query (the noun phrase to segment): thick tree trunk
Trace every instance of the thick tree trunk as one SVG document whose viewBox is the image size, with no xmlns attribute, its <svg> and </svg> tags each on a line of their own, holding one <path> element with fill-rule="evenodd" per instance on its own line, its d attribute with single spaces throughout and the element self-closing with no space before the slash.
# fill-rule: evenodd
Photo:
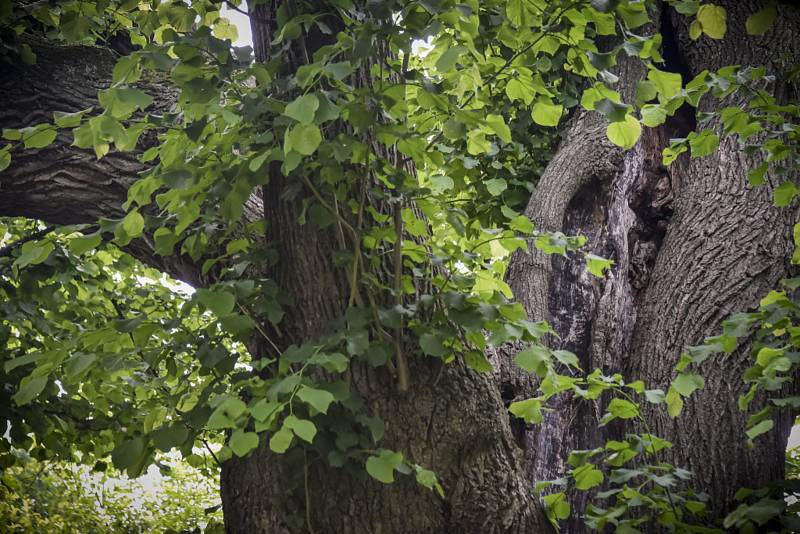
<svg viewBox="0 0 800 534">
<path fill-rule="evenodd" d="M 797 208 L 777 208 L 772 205 L 772 191 L 782 180 L 768 175 L 766 186 L 754 188 L 747 185 L 746 171 L 762 163 L 760 157 L 746 156 L 737 139 L 723 138 L 718 151 L 706 158 L 691 160 L 684 172 L 681 190 L 675 201 L 675 211 L 644 295 L 626 368 L 631 376 L 641 377 L 649 384 L 666 384 L 681 352 L 689 345 L 699 345 L 705 337 L 719 333 L 719 323 L 733 312 L 749 310 L 784 277 L 790 276 L 791 228 L 797 220 Z M 713 511 L 724 512 L 739 487 L 759 487 L 783 477 L 786 442 L 794 419 L 788 412 L 776 418 L 774 431 L 758 440 L 756 450 L 748 450 L 743 432 L 748 414 L 739 410 L 735 400 L 749 388 L 740 378 L 748 364 L 749 342 L 742 344 L 735 353 L 704 367 L 705 387 L 694 395 L 680 418 L 671 419 L 662 411 L 651 411 L 654 431 L 673 440 L 672 459 L 693 471 L 700 488 L 710 494 Z M 731 1 L 722 3 L 728 12 L 728 32 L 724 41 L 703 40 L 691 43 L 686 22 L 675 17 L 677 43 L 692 74 L 733 64 L 763 66 L 776 77 L 775 88 L 778 99 L 797 98 L 786 78 L 787 64 L 795 65 L 800 58 L 800 11 L 796 6 L 782 5 L 774 27 L 763 37 L 747 36 L 744 22 L 762 3 Z M 697 111 L 720 109 L 719 104 L 706 97 Z M 706 127 L 721 133 L 721 124 L 717 118 Z M 762 397 L 752 406 L 756 411 L 765 403 Z M 725 105 L 739 105 L 740 100 L 735 96 Z"/>
<path fill-rule="evenodd" d="M 644 379 L 649 388 L 667 388 L 681 351 L 719 332 L 719 323 L 731 313 L 749 309 L 789 271 L 792 225 L 798 212 L 771 206 L 772 191 L 777 179 L 755 190 L 747 185 L 746 172 L 759 162 L 745 155 L 737 139 L 724 139 L 715 155 L 693 161 L 683 155 L 667 170 L 660 165 L 661 151 L 670 137 L 685 137 L 694 121 L 682 111 L 661 128 L 646 128 L 638 145 L 625 155 L 606 141 L 603 118 L 581 112 L 575 117 L 558 152 L 541 179 L 526 212 L 542 229 L 585 234 L 591 250 L 616 262 L 611 272 L 602 280 L 589 276 L 577 262 L 546 256 L 535 250 L 515 254 L 508 271 L 508 283 L 533 319 L 548 319 L 562 338 L 553 344 L 576 352 L 584 369 L 601 368 L 605 373 L 623 372 L 627 380 Z M 770 436 L 759 441 L 757 452 L 745 450 L 744 414 L 737 409 L 736 399 L 746 389 L 740 377 L 749 346 L 745 345 L 732 357 L 705 366 L 706 388 L 688 401 L 682 417 L 672 421 L 661 407 L 647 412 L 654 431 L 675 443 L 670 460 L 695 471 L 694 488 L 709 493 L 716 515 L 724 512 L 737 488 L 758 486 L 782 477 L 786 441 L 792 419 L 783 416 Z M 660 18 L 666 46 L 667 69 L 692 77 L 704 69 L 714 70 L 726 65 L 764 65 L 777 76 L 777 91 L 785 94 L 785 68 L 776 64 L 791 57 L 784 65 L 791 65 L 799 58 L 798 9 L 783 4 L 774 28 L 764 38 L 745 35 L 745 18 L 762 7 L 760 2 L 719 2 L 728 11 L 728 32 L 723 40 L 689 40 L 687 17 L 667 14 Z M 597 429 L 602 410 L 575 399 L 559 399 L 541 426 L 524 431 L 526 466 L 534 480 L 548 480 L 564 475 L 568 451 L 602 446 L 612 436 Z M 621 65 L 618 89 L 628 102 L 645 71 Z M 583 532 L 580 516 L 586 505 L 586 493 L 573 496 L 573 517 L 568 521 L 567 532 Z M 701 103 L 700 112 L 721 109 L 721 104 L 708 95 Z M 510 372 L 503 377 L 511 388 L 521 385 Z M 721 134 L 718 121 L 708 126 Z"/>
<path fill-rule="evenodd" d="M 305 458 L 299 449 L 284 456 L 272 454 L 263 442 L 258 452 L 246 458 L 230 460 L 223 465 L 222 488 L 226 528 L 231 533 L 318 531 L 344 533 L 385 532 L 544 532 L 550 529 L 521 466 L 521 457 L 510 430 L 508 416 L 496 385 L 489 376 L 476 374 L 461 363 L 444 366 L 431 360 L 411 362 L 411 385 L 406 393 L 397 393 L 396 381 L 384 367 L 376 370 L 352 361 L 350 386 L 365 402 L 371 416 L 381 417 L 387 427 L 381 446 L 402 452 L 416 463 L 434 469 L 446 490 L 442 500 L 407 476 L 388 486 L 369 477 L 361 465 L 332 470 L 324 459 Z M 284 187 L 298 176 L 286 178 L 272 171 L 270 182 L 264 189 L 265 216 L 271 227 L 266 238 L 277 247 L 281 260 L 270 275 L 296 301 L 282 324 L 283 336 L 279 344 L 300 343 L 320 334 L 323 327 L 344 314 L 349 289 L 346 278 L 333 262 L 335 234 L 297 223 L 302 203 L 281 200 Z M 265 62 L 275 25 L 253 23 L 256 58 Z M 255 9 L 259 21 L 271 20 L 280 2 L 274 1 Z M 369 69 L 365 67 L 350 81 L 359 87 L 370 84 Z M 372 150 L 391 161 L 399 158 L 374 143 Z M 318 36 L 309 36 L 304 45 L 312 55 Z M 290 69 L 300 65 L 303 55 L 288 59 Z M 309 462 L 306 482 L 301 478 L 303 462 Z M 385 213 L 388 206 L 374 206 Z"/>
</svg>

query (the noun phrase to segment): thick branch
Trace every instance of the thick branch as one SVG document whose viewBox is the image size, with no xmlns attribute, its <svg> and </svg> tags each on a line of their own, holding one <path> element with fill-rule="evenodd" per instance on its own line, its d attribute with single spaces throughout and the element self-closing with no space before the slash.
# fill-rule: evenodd
<svg viewBox="0 0 800 534">
<path fill-rule="evenodd" d="M 39 219 L 55 224 L 95 223 L 101 218 L 121 218 L 124 214 L 122 206 L 127 198 L 127 190 L 148 167 L 137 159 L 141 150 L 127 153 L 113 152 L 98 160 L 92 151 L 72 147 L 73 134 L 68 130 L 60 130 L 55 141 L 42 149 L 16 149 L 12 154 L 12 162 L 9 168 L 0 173 L 0 216 L 19 216 Z M 109 86 L 116 55 L 110 49 L 87 46 L 61 46 L 38 42 L 33 47 L 37 57 L 36 65 L 0 64 L 0 101 L 10 104 L 0 107 L 0 128 L 22 128 L 53 120 L 53 112 L 58 111 L 71 113 L 98 106 L 97 93 Z M 174 256 L 165 258 L 155 254 L 153 241 L 146 236 L 133 242 L 125 249 L 143 262 L 191 284 L 202 283 L 198 267 L 190 259 Z M 140 83 L 140 88 L 154 97 L 154 103 L 147 111 L 159 113 L 171 109 L 177 97 L 176 90 L 160 79 L 150 79 Z M 251 218 L 262 217 L 261 200 L 255 195 L 245 208 Z"/>
</svg>

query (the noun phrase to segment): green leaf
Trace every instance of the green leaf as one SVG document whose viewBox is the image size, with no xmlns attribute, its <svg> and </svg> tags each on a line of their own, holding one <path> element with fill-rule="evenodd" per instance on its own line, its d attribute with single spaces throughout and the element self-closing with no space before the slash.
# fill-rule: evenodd
<svg viewBox="0 0 800 534">
<path fill-rule="evenodd" d="M 304 385 L 297 391 L 297 396 L 304 402 L 308 404 L 321 413 L 327 413 L 329 406 L 335 399 L 334 395 L 327 391 L 326 390 L 316 389 Z"/>
<path fill-rule="evenodd" d="M 666 122 L 667 114 L 666 110 L 659 105 L 647 104 L 641 108 L 642 125 L 643 124 L 648 127 L 656 127 Z"/>
<path fill-rule="evenodd" d="M 789 181 L 785 181 L 775 188 L 773 192 L 774 199 L 773 202 L 776 207 L 785 207 L 790 205 L 796 195 L 800 192 L 793 182 Z"/>
<path fill-rule="evenodd" d="M 275 418 L 283 409 L 284 403 L 269 401 L 266 399 L 261 399 L 250 407 L 250 413 L 253 418 L 260 422 L 264 422 Z"/>
<path fill-rule="evenodd" d="M 12 398 L 17 406 L 21 406 L 29 403 L 41 393 L 47 384 L 49 375 L 45 375 L 41 376 L 27 376 L 20 381 L 20 385 L 18 390 L 12 397 Z"/>
<path fill-rule="evenodd" d="M 484 181 L 484 185 L 485 185 L 489 193 L 493 196 L 497 196 L 503 193 L 507 189 L 508 185 L 505 179 L 501 178 L 495 178 Z"/>
<path fill-rule="evenodd" d="M 647 390 L 644 392 L 646 398 L 648 402 L 655 404 L 659 404 L 664 402 L 666 397 L 665 393 L 660 389 L 654 389 L 652 390 Z"/>
<path fill-rule="evenodd" d="M 294 151 L 302 155 L 310 155 L 314 153 L 320 144 L 322 139 L 321 133 L 318 127 L 313 124 L 297 124 L 290 129 L 287 133 L 284 148 L 285 152 Z"/>
<path fill-rule="evenodd" d="M 311 444 L 317 432 L 316 426 L 311 421 L 298 418 L 294 415 L 290 415 L 285 420 L 283 426 L 293 431 L 296 436 Z"/>
<path fill-rule="evenodd" d="M 766 173 L 769 168 L 769 162 L 764 162 L 747 172 L 748 181 L 749 185 L 754 187 L 762 185 L 765 183 L 765 177 Z"/>
<path fill-rule="evenodd" d="M 233 432 L 229 441 L 229 445 L 231 449 L 237 456 L 242 457 L 246 456 L 250 452 L 258 447 L 259 442 L 258 435 L 254 432 L 247 432 L 242 429 L 238 429 Z"/>
<path fill-rule="evenodd" d="M 48 240 L 42 241 L 29 241 L 23 244 L 20 248 L 20 255 L 12 264 L 18 268 L 22 268 L 31 265 L 39 264 L 45 261 L 54 250 L 54 246 L 52 242 Z"/>
<path fill-rule="evenodd" d="M 656 88 L 659 94 L 663 97 L 663 101 L 667 101 L 680 92 L 682 84 L 681 74 L 677 73 L 665 72 L 654 68 L 649 70 L 647 77 L 653 84 Z"/>
<path fill-rule="evenodd" d="M 427 333 L 420 335 L 420 346 L 425 354 L 436 357 L 441 357 L 446 354 L 446 350 L 443 344 L 443 339 L 438 334 Z"/>
<path fill-rule="evenodd" d="M 679 392 L 682 396 L 687 397 L 691 395 L 695 390 L 703 388 L 705 384 L 703 377 L 697 374 L 689 373 L 681 373 L 673 380 L 671 389 L 673 388 Z"/>
<path fill-rule="evenodd" d="M 72 378 L 82 373 L 97 360 L 97 355 L 88 353 L 76 353 L 64 364 L 64 370 L 68 378 Z"/>
<path fill-rule="evenodd" d="M 604 115 L 612 122 L 616 122 L 625 120 L 627 114 L 630 109 L 630 106 L 618 103 L 608 98 L 603 98 L 594 103 L 594 109 Z"/>
<path fill-rule="evenodd" d="M 54 112 L 54 123 L 60 128 L 73 128 L 79 126 L 84 114 L 91 110 L 91 108 L 73 113 L 68 113 L 57 111 Z"/>
<path fill-rule="evenodd" d="M 369 475 L 381 482 L 387 484 L 394 482 L 393 471 L 403 463 L 403 456 L 401 453 L 388 450 L 381 450 L 378 456 L 370 456 L 366 462 L 366 469 Z"/>
<path fill-rule="evenodd" d="M 117 446 L 112 453 L 112 460 L 115 467 L 120 470 L 124 470 L 135 465 L 139 460 L 144 451 L 144 439 L 140 436 L 124 441 Z"/>
<path fill-rule="evenodd" d="M 416 480 L 418 484 L 430 490 L 435 491 L 439 494 L 440 497 L 444 497 L 444 490 L 437 478 L 434 472 L 417 466 L 414 466 L 416 473 Z"/>
<path fill-rule="evenodd" d="M 68 246 L 71 252 L 76 255 L 81 255 L 87 251 L 96 248 L 102 241 L 102 237 L 99 231 L 85 236 L 74 237 L 68 241 Z"/>
<path fill-rule="evenodd" d="M 587 490 L 597 486 L 603 482 L 604 476 L 600 470 L 596 469 L 594 465 L 590 463 L 587 463 L 571 471 L 571 475 L 575 480 L 575 487 L 580 490 Z"/>
<path fill-rule="evenodd" d="M 272 436 L 269 442 L 269 446 L 272 451 L 279 454 L 285 453 L 288 449 L 293 439 L 293 434 L 291 430 L 284 426 Z"/>
<path fill-rule="evenodd" d="M 171 230 L 167 228 L 161 227 L 155 230 L 153 235 L 155 242 L 155 251 L 158 255 L 169 256 L 173 254 L 174 247 L 180 238 Z"/>
<path fill-rule="evenodd" d="M 674 387 L 670 387 L 666 395 L 665 400 L 667 405 L 668 413 L 670 417 L 675 418 L 679 416 L 682 410 L 683 402 L 680 394 Z"/>
<path fill-rule="evenodd" d="M 630 149 L 636 144 L 641 134 L 641 126 L 638 120 L 630 114 L 621 122 L 614 122 L 610 124 L 607 129 L 607 136 L 611 142 L 625 149 Z"/>
<path fill-rule="evenodd" d="M 758 351 L 756 358 L 756 362 L 759 366 L 763 367 L 767 367 L 773 360 L 784 355 L 785 351 L 782 349 L 770 347 L 763 347 Z"/>
<path fill-rule="evenodd" d="M 519 352 L 515 357 L 515 362 L 519 367 L 528 372 L 534 372 L 543 377 L 546 372 L 547 368 L 551 361 L 549 350 L 545 347 L 539 345 L 535 345 Z"/>
<path fill-rule="evenodd" d="M 558 125 L 563 112 L 563 106 L 554 104 L 549 100 L 541 98 L 534 104 L 531 114 L 534 122 L 540 125 L 553 127 Z"/>
<path fill-rule="evenodd" d="M 436 69 L 440 72 L 444 72 L 450 70 L 455 66 L 459 59 L 467 50 L 466 46 L 458 45 L 456 46 L 450 47 L 436 60 Z"/>
<path fill-rule="evenodd" d="M 207 428 L 212 430 L 216 429 L 235 428 L 235 420 L 243 414 L 247 408 L 245 403 L 236 397 L 226 397 L 216 408 L 209 418 L 206 424 Z"/>
<path fill-rule="evenodd" d="M 752 440 L 756 437 L 769 431 L 773 428 L 775 422 L 771 419 L 767 419 L 760 422 L 749 429 L 746 432 L 747 437 Z"/>
<path fill-rule="evenodd" d="M 46 356 L 46 354 L 39 352 L 34 352 L 9 360 L 5 361 L 3 368 L 6 373 L 9 373 L 18 367 L 31 364 L 36 362 Z"/>
<path fill-rule="evenodd" d="M 689 142 L 691 149 L 691 154 L 692 158 L 707 156 L 713 153 L 717 148 L 719 144 L 719 136 L 709 130 L 705 130 L 699 134 L 693 135 L 694 131 L 689 137 Z"/>
<path fill-rule="evenodd" d="M 512 139 L 510 130 L 504 119 L 501 115 L 493 114 L 489 114 L 486 118 L 486 123 L 503 142 L 510 143 Z"/>
<path fill-rule="evenodd" d="M 559 492 L 546 495 L 542 498 L 547 508 L 556 520 L 563 520 L 568 518 L 571 512 L 571 508 L 564 492 Z"/>
<path fill-rule="evenodd" d="M 592 254 L 586 254 L 585 258 L 587 259 L 586 269 L 592 274 L 597 277 L 604 278 L 604 271 L 611 268 L 614 264 L 613 260 L 609 260 Z"/>
<path fill-rule="evenodd" d="M 529 104 L 532 102 L 535 95 L 535 91 L 529 82 L 525 83 L 518 78 L 513 78 L 506 84 L 505 91 L 511 101 L 522 100 L 525 104 Z"/>
<path fill-rule="evenodd" d="M 766 33 L 772 26 L 777 15 L 777 9 L 774 1 L 749 17 L 746 22 L 746 30 L 749 35 L 760 35 Z"/>
<path fill-rule="evenodd" d="M 565 365 L 572 367 L 579 367 L 579 361 L 577 355 L 569 351 L 565 350 L 555 350 L 551 352 L 555 358 L 560 362 Z"/>
<path fill-rule="evenodd" d="M 133 83 L 139 80 L 141 76 L 141 69 L 138 56 L 133 55 L 120 57 L 115 65 L 112 74 L 112 79 L 113 83 Z"/>
<path fill-rule="evenodd" d="M 469 154 L 478 155 L 490 152 L 492 147 L 491 142 L 486 139 L 486 134 L 483 130 L 476 130 L 469 131 L 467 141 L 467 150 Z"/>
<path fill-rule="evenodd" d="M 233 310 L 235 303 L 235 296 L 228 292 L 220 289 L 216 290 L 212 290 L 201 288 L 195 292 L 195 298 L 218 317 L 221 317 L 230 314 Z"/>
<path fill-rule="evenodd" d="M 430 177 L 430 188 L 434 194 L 440 194 L 453 188 L 455 184 L 454 183 L 453 179 L 448 176 L 442 175 L 435 175 Z"/>
<path fill-rule="evenodd" d="M 142 216 L 137 210 L 134 210 L 129 212 L 121 222 L 114 230 L 116 242 L 122 246 L 127 245 L 132 239 L 141 235 L 144 228 L 144 220 Z"/>
<path fill-rule="evenodd" d="M 613 398 L 610 402 L 607 409 L 613 416 L 622 419 L 631 419 L 639 415 L 639 407 L 635 404 L 627 400 L 620 398 Z"/>
<path fill-rule="evenodd" d="M 50 145 L 57 136 L 57 131 L 51 127 L 40 128 L 42 127 L 36 127 L 31 130 L 27 128 L 22 130 L 23 132 L 23 143 L 25 148 L 42 148 Z"/>
<path fill-rule="evenodd" d="M 726 15 L 726 11 L 723 7 L 712 4 L 705 4 L 699 7 L 697 14 L 697 22 L 699 23 L 703 33 L 714 39 L 723 39 L 727 30 Z"/>
<path fill-rule="evenodd" d="M 521 401 L 513 402 L 509 407 L 509 412 L 513 415 L 522 419 L 529 424 L 539 424 L 543 422 L 542 405 L 541 400 L 536 398 L 532 398 Z"/>
<path fill-rule="evenodd" d="M 175 423 L 171 425 L 159 428 L 151 432 L 149 436 L 155 447 L 164 452 L 169 452 L 172 448 L 181 446 L 188 439 L 189 435 L 188 429 L 182 424 Z"/>
<path fill-rule="evenodd" d="M 465 363 L 473 370 L 480 373 L 487 373 L 492 371 L 493 367 L 491 363 L 481 351 L 468 351 L 464 356 Z"/>
<path fill-rule="evenodd" d="M 137 109 L 144 110 L 152 104 L 153 98 L 149 95 L 138 89 L 129 87 L 113 87 L 105 91 L 99 92 L 99 102 L 105 109 L 107 114 L 118 119 L 128 119 Z"/>
<path fill-rule="evenodd" d="M 221 17 L 213 24 L 213 35 L 218 38 L 224 40 L 229 40 L 234 43 L 238 38 L 238 27 L 225 17 Z"/>
<path fill-rule="evenodd" d="M 0 171 L 7 169 L 10 165 L 12 159 L 10 153 L 9 147 L 7 146 L 0 150 Z"/>
<path fill-rule="evenodd" d="M 313 94 L 307 94 L 297 98 L 286 106 L 283 115 L 291 118 L 302 124 L 312 124 L 316 111 L 319 107 L 320 103 L 318 98 Z"/>
</svg>

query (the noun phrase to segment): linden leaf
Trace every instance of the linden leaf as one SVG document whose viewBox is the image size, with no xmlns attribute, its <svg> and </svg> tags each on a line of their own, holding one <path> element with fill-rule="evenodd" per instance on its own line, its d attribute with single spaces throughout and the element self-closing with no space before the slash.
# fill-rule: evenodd
<svg viewBox="0 0 800 534">
<path fill-rule="evenodd" d="M 553 127 L 558 125 L 563 112 L 563 106 L 554 104 L 550 101 L 545 99 L 539 99 L 534 105 L 532 111 L 532 117 L 535 122 L 540 125 Z"/>
<path fill-rule="evenodd" d="M 627 115 L 624 121 L 610 123 L 607 129 L 607 136 L 613 143 L 625 149 L 630 149 L 636 144 L 641 134 L 641 126 L 638 120 L 631 115 Z"/>
<path fill-rule="evenodd" d="M 725 8 L 712 4 L 705 4 L 699 7 L 697 14 L 697 21 L 700 25 L 703 33 L 714 39 L 720 39 L 724 38 L 727 28 L 727 18 Z"/>
<path fill-rule="evenodd" d="M 366 462 L 366 469 L 370 476 L 383 483 L 388 484 L 394 482 L 393 471 L 403 463 L 403 456 L 401 453 L 388 450 L 381 450 L 378 456 L 370 456 Z"/>
<path fill-rule="evenodd" d="M 777 9 L 775 3 L 773 2 L 749 17 L 746 22 L 746 30 L 749 35 L 760 35 L 766 33 L 772 26 L 777 15 Z"/>
<path fill-rule="evenodd" d="M 258 447 L 259 442 L 258 435 L 254 432 L 247 432 L 242 429 L 237 429 L 231 436 L 229 443 L 230 448 L 237 456 L 242 457 L 246 456 L 250 452 Z"/>
<path fill-rule="evenodd" d="M 313 121 L 316 111 L 319 107 L 320 103 L 318 98 L 313 94 L 308 94 L 298 97 L 287 105 L 284 110 L 283 115 L 291 118 L 302 124 L 309 124 Z"/>
</svg>

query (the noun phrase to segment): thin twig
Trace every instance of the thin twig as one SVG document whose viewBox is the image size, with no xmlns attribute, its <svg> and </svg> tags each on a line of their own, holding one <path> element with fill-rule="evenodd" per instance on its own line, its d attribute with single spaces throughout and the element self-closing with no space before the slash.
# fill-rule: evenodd
<svg viewBox="0 0 800 534">
<path fill-rule="evenodd" d="M 210 447 L 207 441 L 208 440 L 202 439 L 202 441 L 205 447 L 209 452 L 212 457 L 219 467 L 222 467 L 222 465 L 218 458 Z"/>
</svg>

